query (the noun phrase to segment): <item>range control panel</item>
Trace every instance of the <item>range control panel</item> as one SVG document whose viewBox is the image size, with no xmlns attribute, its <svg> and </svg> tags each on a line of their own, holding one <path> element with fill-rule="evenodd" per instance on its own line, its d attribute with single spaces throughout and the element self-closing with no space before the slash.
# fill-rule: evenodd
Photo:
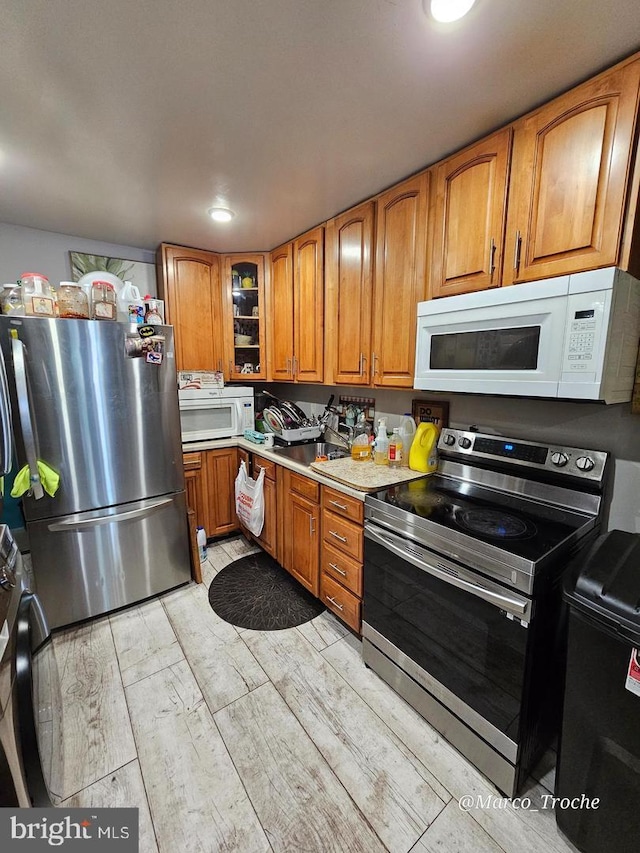
<svg viewBox="0 0 640 853">
<path fill-rule="evenodd" d="M 606 452 L 557 445 L 543 444 L 468 431 L 447 428 L 442 431 L 438 444 L 439 451 L 444 455 L 462 455 L 480 459 L 512 462 L 515 465 L 530 467 L 597 482 L 602 480 L 607 456 Z"/>
</svg>

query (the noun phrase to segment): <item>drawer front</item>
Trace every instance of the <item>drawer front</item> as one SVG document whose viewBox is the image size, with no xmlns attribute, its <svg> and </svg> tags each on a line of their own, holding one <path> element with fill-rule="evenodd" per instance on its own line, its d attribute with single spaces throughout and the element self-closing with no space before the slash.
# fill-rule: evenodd
<svg viewBox="0 0 640 853">
<path fill-rule="evenodd" d="M 349 626 L 360 634 L 361 628 L 361 603 L 359 599 L 323 572 L 321 576 L 321 600 L 330 610 Z"/>
<path fill-rule="evenodd" d="M 363 572 L 361 563 L 350 558 L 341 553 L 326 542 L 323 541 L 321 555 L 321 571 L 330 576 L 358 596 L 362 597 L 362 578 Z"/>
<path fill-rule="evenodd" d="M 254 454 L 253 459 L 253 477 L 256 478 L 259 474 L 262 467 L 265 471 L 265 479 L 276 480 L 276 463 Z"/>
<path fill-rule="evenodd" d="M 316 503 L 319 501 L 319 484 L 316 482 L 306 477 L 290 472 L 290 490 Z"/>
<path fill-rule="evenodd" d="M 323 540 L 360 563 L 363 559 L 363 528 L 355 523 L 342 518 L 334 513 L 324 509 L 322 513 L 322 528 Z"/>
<path fill-rule="evenodd" d="M 325 486 L 322 487 L 322 503 L 323 507 L 339 515 L 361 524 L 363 523 L 363 517 L 364 503 L 357 499 Z"/>
<path fill-rule="evenodd" d="M 199 470 L 202 466 L 202 456 L 201 452 L 191 452 L 183 454 L 183 466 L 185 471 L 190 470 Z"/>
</svg>

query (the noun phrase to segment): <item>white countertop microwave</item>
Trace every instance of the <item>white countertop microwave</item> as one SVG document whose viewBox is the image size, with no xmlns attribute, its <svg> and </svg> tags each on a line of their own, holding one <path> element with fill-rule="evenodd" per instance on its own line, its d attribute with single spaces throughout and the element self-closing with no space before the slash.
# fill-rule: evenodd
<svg viewBox="0 0 640 853">
<path fill-rule="evenodd" d="M 242 435 L 245 429 L 254 429 L 254 395 L 253 388 L 244 386 L 226 386 L 222 388 L 192 389 L 178 390 L 182 441 L 184 443 L 224 438 L 237 435 Z"/>
<path fill-rule="evenodd" d="M 617 268 L 607 268 L 525 284 L 521 284 L 423 302 L 418 305 L 415 388 L 423 390 L 590 400 L 614 403 L 630 401 L 632 395 L 640 331 L 640 282 Z"/>
</svg>

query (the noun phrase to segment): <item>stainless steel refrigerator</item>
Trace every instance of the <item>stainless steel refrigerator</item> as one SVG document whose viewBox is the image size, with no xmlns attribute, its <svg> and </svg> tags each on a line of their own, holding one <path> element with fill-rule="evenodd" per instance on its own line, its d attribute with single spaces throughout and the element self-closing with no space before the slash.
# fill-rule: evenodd
<svg viewBox="0 0 640 853">
<path fill-rule="evenodd" d="M 0 339 L 11 406 L 18 469 L 28 464 L 32 490 L 22 500 L 31 550 L 36 589 L 52 629 L 114 610 L 187 582 L 190 577 L 189 545 L 172 327 L 156 325 L 152 338 L 144 339 L 136 326 L 108 321 L 0 317 Z M 54 497 L 48 496 L 39 477 L 39 461 L 61 476 Z"/>
</svg>

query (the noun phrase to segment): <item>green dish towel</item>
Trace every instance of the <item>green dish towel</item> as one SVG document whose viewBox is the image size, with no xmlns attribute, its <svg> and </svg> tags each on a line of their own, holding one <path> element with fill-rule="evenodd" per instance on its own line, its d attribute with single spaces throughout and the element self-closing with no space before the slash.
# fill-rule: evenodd
<svg viewBox="0 0 640 853">
<path fill-rule="evenodd" d="M 40 478 L 43 487 L 46 493 L 51 497 L 55 496 L 59 486 L 60 478 L 59 474 L 47 464 L 38 459 L 37 465 Z M 15 498 L 21 497 L 25 493 L 30 490 L 31 486 L 29 465 L 25 465 L 18 473 L 15 478 L 13 486 L 11 490 L 11 496 Z"/>
</svg>

